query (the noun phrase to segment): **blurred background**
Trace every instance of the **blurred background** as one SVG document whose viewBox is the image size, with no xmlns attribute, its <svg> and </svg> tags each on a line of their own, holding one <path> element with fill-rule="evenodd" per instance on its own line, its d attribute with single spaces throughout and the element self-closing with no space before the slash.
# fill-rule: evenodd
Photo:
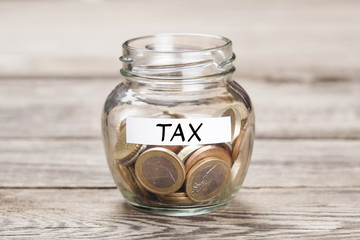
<svg viewBox="0 0 360 240">
<path fill-rule="evenodd" d="M 360 52 L 360 3 L 355 0 L 304 0 L 271 0 L 267 1 L 257 0 L 230 0 L 226 1 L 204 0 L 185 1 L 145 0 L 132 1 L 68 0 L 63 1 L 29 0 L 4 1 L 0 2 L 1 22 L 0 69 L 2 76 L 59 76 L 63 77 L 74 76 L 117 76 L 121 64 L 116 60 L 121 54 L 121 44 L 127 39 L 148 34 L 185 32 L 198 33 L 209 33 L 225 36 L 233 40 L 234 50 L 237 55 L 237 73 L 251 77 L 266 78 L 275 81 L 309 81 L 346 80 L 354 78 L 359 74 Z"/>
<path fill-rule="evenodd" d="M 128 39 L 149 34 L 164 33 L 207 33 L 225 36 L 231 39 L 237 58 L 235 62 L 237 70 L 233 77 L 248 91 L 254 103 L 256 116 L 256 139 L 253 159 L 265 159 L 270 156 L 269 141 L 293 139 L 351 140 L 360 139 L 360 1 L 352 0 L 239 0 L 216 1 L 212 0 L 150 0 L 97 1 L 93 0 L 22 0 L 10 1 L 2 0 L 0 6 L 0 135 L 3 164 L 8 164 L 7 168 L 1 168 L 1 185 L 8 186 L 78 185 L 85 186 L 95 184 L 113 186 L 106 166 L 101 142 L 100 115 L 105 98 L 121 79 L 119 71 L 122 43 Z M 298 178 L 294 178 L 294 172 L 290 169 L 277 175 L 276 181 L 267 174 L 247 178 L 244 185 L 251 186 L 264 183 L 297 185 L 303 184 L 309 171 L 299 167 Z M 76 162 L 81 166 L 63 183 L 52 176 L 62 177 Z M 306 150 L 315 143 L 308 142 L 300 148 L 296 143 L 286 149 L 289 153 Z M 37 178 L 30 178 L 21 167 L 38 161 L 38 165 L 31 165 Z M 80 176 L 95 172 L 85 182 Z M 56 160 L 70 165 L 54 167 Z M 327 183 L 338 184 L 336 179 L 326 179 Z M 92 154 L 91 158 L 83 157 L 84 151 Z M 256 175 L 256 160 L 253 175 L 250 167 L 250 176 Z M 327 143 L 322 143 L 318 147 L 326 149 Z M 85 169 L 81 164 L 84 160 L 88 165 Z M 319 179 L 311 184 L 322 184 Z M 277 142 L 280 149 L 283 143 Z M 281 158 L 288 159 L 286 154 Z"/>
</svg>

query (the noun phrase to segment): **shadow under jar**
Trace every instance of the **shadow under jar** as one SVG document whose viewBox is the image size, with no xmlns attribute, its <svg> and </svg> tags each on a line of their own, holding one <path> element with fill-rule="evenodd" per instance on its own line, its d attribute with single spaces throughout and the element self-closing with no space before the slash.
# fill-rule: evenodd
<svg viewBox="0 0 360 240">
<path fill-rule="evenodd" d="M 102 116 L 103 139 L 108 164 L 116 184 L 128 203 L 139 210 L 162 215 L 194 215 L 208 212 L 229 203 L 236 194 L 243 182 L 250 162 L 254 137 L 254 112 L 249 96 L 239 84 L 231 79 L 235 68 L 233 64 L 235 57 L 232 51 L 232 43 L 228 38 L 210 35 L 190 34 L 163 34 L 137 38 L 126 41 L 123 45 L 123 56 L 119 59 L 124 63 L 121 72 L 123 80 L 110 94 L 106 100 Z"/>
</svg>

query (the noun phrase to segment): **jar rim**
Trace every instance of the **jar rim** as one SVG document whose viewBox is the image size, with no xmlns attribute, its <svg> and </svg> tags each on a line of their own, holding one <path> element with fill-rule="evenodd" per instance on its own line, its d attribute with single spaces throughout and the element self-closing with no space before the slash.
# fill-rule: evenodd
<svg viewBox="0 0 360 240">
<path fill-rule="evenodd" d="M 225 37 L 217 35 L 210 34 L 190 33 L 163 33 L 160 34 L 147 35 L 130 39 L 126 41 L 122 44 L 123 49 L 126 49 L 130 51 L 142 52 L 163 53 L 188 53 L 186 52 L 192 53 L 208 51 L 216 50 L 227 47 L 227 46 L 232 45 L 232 41 Z M 142 40 L 157 39 L 163 38 L 166 39 L 173 38 L 177 38 L 181 37 L 198 38 L 202 38 L 205 40 L 216 40 L 224 42 L 212 47 L 207 47 L 196 49 L 187 49 L 175 50 L 177 49 L 169 50 L 155 50 L 150 48 L 146 45 L 142 47 L 136 47 L 132 45 L 137 42 Z"/>
<path fill-rule="evenodd" d="M 144 36 L 127 40 L 123 45 L 123 54 L 119 60 L 123 63 L 123 67 L 120 71 L 123 76 L 128 77 L 151 79 L 165 79 L 169 80 L 182 79 L 192 79 L 207 78 L 226 75 L 236 71 L 233 62 L 235 59 L 235 55 L 232 51 L 232 43 L 230 39 L 216 35 L 192 33 L 171 33 L 167 34 L 159 34 Z"/>
</svg>

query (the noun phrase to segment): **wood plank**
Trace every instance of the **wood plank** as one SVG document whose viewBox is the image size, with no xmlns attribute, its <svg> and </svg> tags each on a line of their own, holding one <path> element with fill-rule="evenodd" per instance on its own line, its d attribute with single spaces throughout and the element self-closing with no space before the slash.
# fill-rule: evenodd
<svg viewBox="0 0 360 240">
<path fill-rule="evenodd" d="M 24 138 L 33 137 L 100 137 L 101 133 L 100 126 L 101 109 L 107 96 L 116 85 L 120 82 L 120 78 L 116 79 L 60 79 L 6 80 L 0 81 L 0 122 L 1 128 L 0 137 Z M 262 138 L 360 138 L 360 83 L 342 82 L 325 82 L 312 84 L 265 82 L 244 78 L 236 79 L 243 85 L 253 99 L 256 118 L 256 136 Z"/>
<path fill-rule="evenodd" d="M 0 186 L 4 187 L 116 187 L 113 181 L 105 159 L 105 155 L 102 143 L 99 139 L 95 139 L 81 140 L 77 139 L 59 140 L 24 140 L 0 140 L 1 157 L 0 164 Z"/>
<path fill-rule="evenodd" d="M 266 77 L 272 79 L 304 81 L 327 79 L 343 79 L 359 81 L 360 43 L 360 2 L 353 0 L 314 0 L 281 0 L 263 1 L 231 0 L 224 4 L 219 1 L 197 0 L 190 3 L 179 0 L 169 1 L 163 0 L 141 1 L 141 7 L 132 0 L 114 1 L 8 1 L 0 1 L 0 6 L 2 37 L 0 47 L 0 76 L 71 76 L 75 75 L 98 76 L 117 76 L 120 64 L 117 60 L 121 53 L 121 43 L 130 38 L 164 32 L 196 32 L 209 33 L 227 36 L 233 40 L 234 50 L 238 57 L 236 63 L 239 73 L 251 76 Z"/>
<path fill-rule="evenodd" d="M 270 187 L 360 187 L 360 141 L 326 140 L 317 141 L 311 140 L 259 140 L 255 142 L 254 153 L 244 185 L 246 188 Z M 101 141 L 97 139 L 47 139 L 29 140 L 8 139 L 0 141 L 0 187 L 47 187 L 115 187 L 107 166 Z"/>
<path fill-rule="evenodd" d="M 123 199 L 115 189 L 102 190 L 98 189 L 84 190 L 0 190 L 0 237 L 8 239 L 17 239 L 21 238 L 32 239 L 68 238 L 75 239 L 111 239 L 115 238 L 128 239 L 237 239 L 301 239 L 360 239 L 360 188 L 332 189 L 304 189 L 292 188 L 290 189 L 250 189 L 242 190 L 231 204 L 220 210 L 208 214 L 189 217 L 178 217 L 156 216 L 139 212 L 126 205 Z"/>
</svg>

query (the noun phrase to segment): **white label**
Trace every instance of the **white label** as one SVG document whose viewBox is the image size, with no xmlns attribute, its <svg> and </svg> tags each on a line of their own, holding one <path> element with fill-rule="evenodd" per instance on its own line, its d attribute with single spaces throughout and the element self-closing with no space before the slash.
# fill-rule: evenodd
<svg viewBox="0 0 360 240">
<path fill-rule="evenodd" d="M 185 145 L 208 144 L 213 144 L 231 141 L 231 119 L 228 117 L 208 118 L 180 119 L 145 118 L 128 117 L 126 123 L 126 133 L 127 143 L 154 145 Z"/>
</svg>

